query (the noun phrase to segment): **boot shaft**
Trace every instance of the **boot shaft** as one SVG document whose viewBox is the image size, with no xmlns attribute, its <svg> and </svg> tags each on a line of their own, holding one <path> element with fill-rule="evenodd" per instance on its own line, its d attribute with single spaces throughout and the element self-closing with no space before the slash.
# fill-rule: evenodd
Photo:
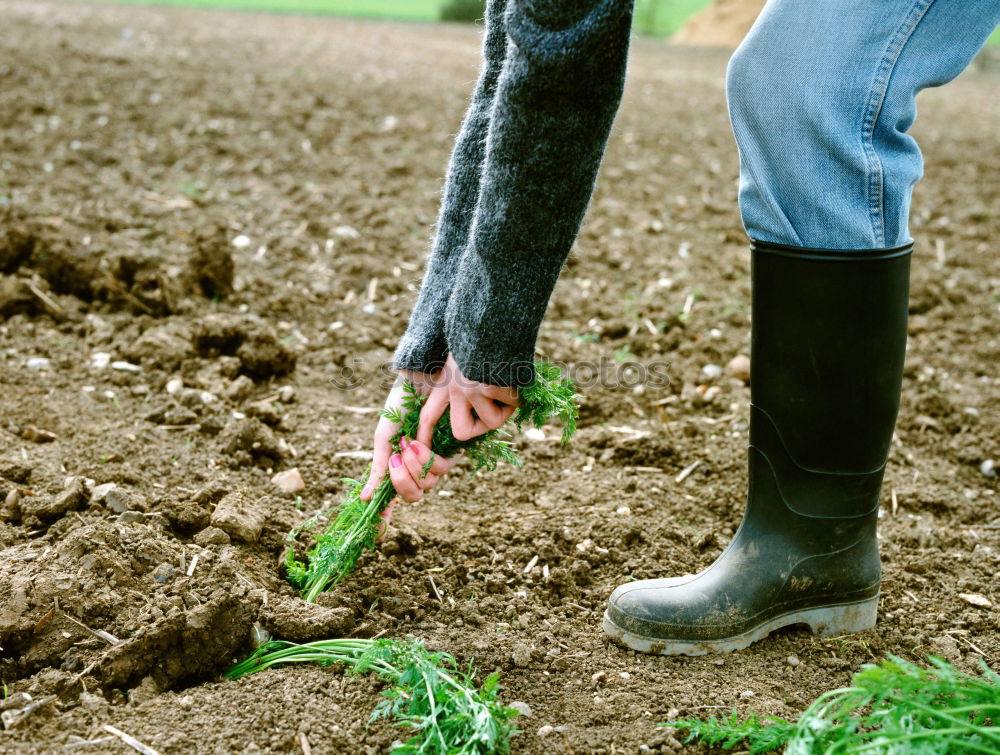
<svg viewBox="0 0 1000 755">
<path fill-rule="evenodd" d="M 910 245 L 890 250 L 850 251 L 797 249 L 759 242 L 753 243 L 752 292 L 751 400 L 754 407 L 768 418 L 793 463 L 804 471 L 839 475 L 881 472 L 887 458 L 898 409 L 905 353 Z"/>
</svg>

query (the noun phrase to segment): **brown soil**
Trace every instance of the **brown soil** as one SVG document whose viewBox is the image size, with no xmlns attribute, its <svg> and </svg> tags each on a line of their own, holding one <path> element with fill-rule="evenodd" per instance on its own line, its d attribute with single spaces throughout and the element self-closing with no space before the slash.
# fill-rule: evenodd
<svg viewBox="0 0 1000 755">
<path fill-rule="evenodd" d="M 570 446 L 521 439 L 526 465 L 471 478 L 457 470 L 420 504 L 400 507 L 388 541 L 317 607 L 300 604 L 284 581 L 280 564 L 287 530 L 340 495 L 340 477 L 361 475 L 370 432 L 385 390 L 380 371 L 400 333 L 419 277 L 449 147 L 476 71 L 479 39 L 473 28 L 9 1 L 1 8 L 0 312 L 0 549 L 0 675 L 11 693 L 59 696 L 0 737 L 4 753 L 130 751 L 101 729 L 109 723 L 164 753 L 298 752 L 305 733 L 315 753 L 382 752 L 402 733 L 384 724 L 364 728 L 380 684 L 320 668 L 277 669 L 239 682 L 218 681 L 218 673 L 248 652 L 253 622 L 289 639 L 414 634 L 484 671 L 502 672 L 505 699 L 530 705 L 515 752 L 627 752 L 683 749 L 658 723 L 670 717 L 736 708 L 792 716 L 864 663 L 890 653 L 921 660 L 933 652 L 971 670 L 979 658 L 1000 659 L 997 609 L 973 607 L 959 593 L 980 593 L 999 605 L 1000 523 L 996 479 L 980 473 L 981 462 L 1000 457 L 996 247 L 1000 182 L 998 75 L 978 72 L 922 97 L 919 135 L 929 170 L 915 198 L 912 333 L 900 420 L 887 476 L 882 527 L 885 579 L 877 630 L 831 640 L 789 628 L 738 654 L 690 659 L 639 656 L 606 643 L 598 624 L 604 600 L 622 580 L 691 572 L 711 563 L 738 526 L 743 497 L 748 387 L 727 377 L 705 379 L 703 366 L 724 363 L 748 349 L 749 259 L 734 200 L 737 163 L 722 98 L 725 57 L 637 42 L 625 101 L 589 217 L 542 329 L 540 350 L 559 360 L 669 362 L 669 385 L 654 389 L 589 386 L 580 431 Z M 297 500 L 269 483 L 274 470 L 299 468 L 308 486 Z M 92 367 L 95 351 L 141 366 L 138 372 Z M 349 369 L 363 382 L 350 390 L 334 385 Z M 680 484 L 674 478 L 695 460 L 702 463 Z M 80 625 L 118 638 L 113 645 Z"/>
<path fill-rule="evenodd" d="M 690 18 L 671 40 L 675 44 L 735 48 L 742 40 L 747 33 L 763 7 L 765 0 L 716 0 L 701 11 Z"/>
</svg>

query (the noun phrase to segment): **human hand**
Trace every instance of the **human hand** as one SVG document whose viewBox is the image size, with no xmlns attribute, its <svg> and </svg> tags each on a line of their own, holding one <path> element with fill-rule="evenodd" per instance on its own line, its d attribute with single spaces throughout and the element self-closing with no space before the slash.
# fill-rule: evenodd
<svg viewBox="0 0 1000 755">
<path fill-rule="evenodd" d="M 445 410 L 449 407 L 452 432 L 455 438 L 461 441 L 468 440 L 500 427 L 510 418 L 519 403 L 519 392 L 514 388 L 508 388 L 476 382 L 465 377 L 453 357 L 449 354 L 442 370 L 435 374 L 435 381 L 421 410 L 417 441 L 429 447 L 432 441 L 433 429 Z"/>
<path fill-rule="evenodd" d="M 421 499 L 424 491 L 432 488 L 440 475 L 448 471 L 454 463 L 452 459 L 435 458 L 425 474 L 423 468 L 431 456 L 429 445 L 402 439 L 399 453 L 393 453 L 392 439 L 399 430 L 399 425 L 382 415 L 375 429 L 373 441 L 373 457 L 368 480 L 360 495 L 362 500 L 369 501 L 387 472 L 399 496 L 412 503 Z M 398 409 L 401 414 L 407 410 L 403 407 L 403 382 L 410 382 L 419 394 L 427 395 L 433 390 L 442 372 L 432 374 L 401 370 L 385 402 L 385 409 Z M 388 525 L 398 499 L 394 498 L 381 514 Z"/>
</svg>

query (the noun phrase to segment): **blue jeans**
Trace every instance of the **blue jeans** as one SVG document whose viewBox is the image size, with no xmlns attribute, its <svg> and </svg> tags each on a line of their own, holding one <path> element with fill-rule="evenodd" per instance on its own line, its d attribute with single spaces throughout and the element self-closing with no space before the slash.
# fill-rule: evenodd
<svg viewBox="0 0 1000 755">
<path fill-rule="evenodd" d="M 746 229 L 751 239 L 803 247 L 850 249 L 892 248 L 909 242 L 908 218 L 912 189 L 922 174 L 922 158 L 915 140 L 906 133 L 916 119 L 916 94 L 924 88 L 948 83 L 964 69 L 1000 22 L 1000 0 L 770 0 L 730 63 L 726 82 L 730 115 L 740 154 L 740 207 Z"/>
</svg>

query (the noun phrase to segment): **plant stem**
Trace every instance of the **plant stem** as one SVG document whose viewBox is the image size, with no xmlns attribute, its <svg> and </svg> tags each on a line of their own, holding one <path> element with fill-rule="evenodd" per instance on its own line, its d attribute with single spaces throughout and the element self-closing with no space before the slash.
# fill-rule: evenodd
<svg viewBox="0 0 1000 755">
<path fill-rule="evenodd" d="M 931 738 L 938 738 L 943 735 L 968 733 L 968 729 L 957 727 L 938 729 L 930 729 L 903 735 L 893 734 L 891 738 L 892 743 Z M 883 737 L 882 740 L 865 744 L 852 748 L 845 752 L 863 752 L 875 749 L 884 749 L 886 744 Z M 993 753 L 998 751 L 994 748 L 982 748 L 982 751 Z M 975 747 L 963 739 L 961 743 L 963 747 Z"/>
<path fill-rule="evenodd" d="M 367 534 L 366 530 L 388 505 L 395 493 L 391 480 L 387 476 L 380 484 L 360 516 L 353 523 L 344 537 L 345 542 L 354 543 L 363 543 Z M 307 584 L 303 597 L 306 602 L 315 603 L 319 595 L 326 590 L 330 584 L 337 582 L 347 573 L 341 570 L 319 572 L 312 581 Z"/>
<path fill-rule="evenodd" d="M 950 723 L 964 731 L 970 731 L 979 734 L 983 734 L 993 741 L 1000 742 L 1000 734 L 991 732 L 990 728 L 982 727 L 978 727 L 971 723 L 947 714 L 945 711 L 937 710 L 929 706 L 919 703 L 914 700 L 904 698 L 901 702 L 905 705 L 909 706 L 921 711 L 928 715 Z M 998 731 L 994 728 L 994 732 Z"/>
</svg>

